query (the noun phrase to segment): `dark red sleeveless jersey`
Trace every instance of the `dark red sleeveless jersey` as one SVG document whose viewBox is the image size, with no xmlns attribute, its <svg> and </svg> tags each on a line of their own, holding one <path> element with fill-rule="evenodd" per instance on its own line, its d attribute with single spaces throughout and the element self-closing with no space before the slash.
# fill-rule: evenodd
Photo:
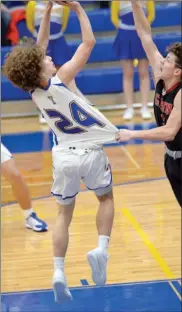
<svg viewBox="0 0 182 312">
<path fill-rule="evenodd" d="M 158 127 L 166 125 L 168 119 L 172 111 L 175 97 L 179 91 L 182 87 L 182 82 L 180 82 L 176 84 L 171 88 L 168 91 L 164 92 L 164 82 L 163 80 L 159 80 L 156 86 L 154 101 L 154 111 L 156 122 Z M 182 127 L 181 127 L 175 137 L 173 141 L 165 142 L 166 146 L 171 150 L 173 151 L 177 151 L 182 150 Z"/>
</svg>

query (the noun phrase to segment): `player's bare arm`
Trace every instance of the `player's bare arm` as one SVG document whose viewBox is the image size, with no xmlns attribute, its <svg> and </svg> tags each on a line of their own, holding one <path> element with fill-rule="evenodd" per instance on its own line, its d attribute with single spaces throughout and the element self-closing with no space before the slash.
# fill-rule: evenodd
<svg viewBox="0 0 182 312">
<path fill-rule="evenodd" d="M 156 128 L 148 130 L 134 131 L 122 129 L 116 136 L 117 141 L 121 142 L 122 141 L 127 141 L 131 139 L 145 139 L 150 140 L 169 141 L 173 141 L 176 135 L 180 129 L 182 125 L 182 120 L 181 116 L 182 112 L 181 105 L 181 98 L 182 94 L 181 89 L 176 96 L 174 102 L 174 106 L 166 124 L 166 125 Z"/>
<path fill-rule="evenodd" d="M 41 22 L 38 34 L 37 41 L 36 43 L 46 51 L 48 46 L 50 33 L 50 20 L 51 12 L 53 4 L 52 1 L 48 1 L 44 14 L 44 15 Z"/>
<path fill-rule="evenodd" d="M 79 46 L 77 50 L 71 60 L 63 65 L 59 70 L 57 74 L 58 74 L 58 76 L 61 80 L 66 85 L 75 78 L 76 74 L 84 67 L 87 62 L 94 47 L 96 42 L 92 29 L 90 22 L 84 10 L 78 2 L 74 1 L 68 2 L 70 3 L 65 3 L 61 1 L 58 0 L 57 3 L 68 6 L 75 11 L 77 15 L 80 22 L 81 29 L 82 35 L 82 42 Z"/>
<path fill-rule="evenodd" d="M 154 42 L 153 43 L 151 28 L 150 24 L 148 20 L 143 11 L 139 1 L 135 0 L 131 0 L 132 7 L 133 11 L 134 20 L 135 22 L 136 30 L 141 40 L 144 49 L 146 53 L 153 70 L 155 81 L 156 83 L 159 79 L 160 75 L 161 62 L 163 61 L 163 57 L 162 56 L 158 50 Z"/>
</svg>

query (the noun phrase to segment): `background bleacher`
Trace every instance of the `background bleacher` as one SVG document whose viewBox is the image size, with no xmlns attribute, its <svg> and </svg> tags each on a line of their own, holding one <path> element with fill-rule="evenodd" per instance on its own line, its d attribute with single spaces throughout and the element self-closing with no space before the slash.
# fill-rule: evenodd
<svg viewBox="0 0 182 312">
<path fill-rule="evenodd" d="M 122 103 L 122 95 L 119 100 L 118 93 L 123 93 L 122 78 L 122 70 L 120 66 L 119 59 L 116 57 L 112 47 L 115 37 L 116 31 L 110 20 L 110 13 L 109 9 L 100 9 L 93 3 L 92 11 L 89 3 L 88 14 L 97 39 L 97 43 L 85 69 L 79 73 L 76 80 L 79 87 L 85 95 L 93 95 L 108 94 L 107 101 L 104 100 L 105 96 L 99 97 L 93 97 L 97 104 L 119 104 L 115 102 Z M 177 2 L 157 2 L 156 7 L 156 18 L 152 26 L 154 40 L 160 51 L 165 56 L 166 47 L 172 42 L 181 41 L 181 2 Z M 16 112 L 15 106 L 11 111 L 12 104 L 14 103 L 19 111 L 21 104 L 19 103 L 23 100 L 29 100 L 30 98 L 28 93 L 16 88 L 2 75 L 1 89 L 2 109 L 2 115 L 6 116 L 10 116 L 10 110 L 14 115 Z M 80 42 L 80 27 L 76 16 L 73 11 L 71 14 L 66 32 L 66 38 L 73 54 L 77 48 Z M 27 29 L 25 21 L 21 21 L 18 26 L 21 39 L 25 36 L 31 37 L 31 35 Z M 139 90 L 139 83 L 138 70 L 136 66 L 134 80 L 134 88 L 136 92 Z M 5 56 L 12 48 L 6 47 L 1 49 L 1 64 L 4 63 Z M 35 111 L 30 109 L 30 105 L 27 101 L 28 109 L 27 114 L 35 113 Z M 155 88 L 154 87 L 151 74 L 151 89 Z M 109 98 L 111 102 L 107 102 Z"/>
</svg>

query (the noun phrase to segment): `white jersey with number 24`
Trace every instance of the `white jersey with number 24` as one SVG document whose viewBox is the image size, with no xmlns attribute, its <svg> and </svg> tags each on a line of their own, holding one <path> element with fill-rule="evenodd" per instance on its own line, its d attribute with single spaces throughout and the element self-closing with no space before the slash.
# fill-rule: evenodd
<svg viewBox="0 0 182 312">
<path fill-rule="evenodd" d="M 36 88 L 32 93 L 32 98 L 40 110 L 54 134 L 55 136 L 55 140 L 59 146 L 65 147 L 72 146 L 77 146 L 85 148 L 96 148 L 106 143 L 115 142 L 115 135 L 118 130 L 105 116 L 92 106 L 87 103 L 67 88 L 61 81 L 56 74 L 49 82 L 47 89 Z"/>
</svg>

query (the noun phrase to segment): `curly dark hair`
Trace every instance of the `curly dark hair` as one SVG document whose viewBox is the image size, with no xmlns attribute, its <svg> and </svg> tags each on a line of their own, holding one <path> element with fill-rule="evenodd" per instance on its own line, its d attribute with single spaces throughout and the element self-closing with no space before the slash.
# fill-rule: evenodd
<svg viewBox="0 0 182 312">
<path fill-rule="evenodd" d="M 167 52 L 170 53 L 170 52 L 174 54 L 176 58 L 176 67 L 180 68 L 181 70 L 182 68 L 182 43 L 178 42 L 180 43 L 174 43 L 170 45 L 167 49 Z"/>
<path fill-rule="evenodd" d="M 35 44 L 24 44 L 26 45 L 17 46 L 6 56 L 6 60 L 3 68 L 3 72 L 8 79 L 15 85 L 26 91 L 32 90 L 40 86 L 41 74 L 43 65 L 43 60 L 45 56 L 45 52 L 42 48 Z"/>
</svg>

